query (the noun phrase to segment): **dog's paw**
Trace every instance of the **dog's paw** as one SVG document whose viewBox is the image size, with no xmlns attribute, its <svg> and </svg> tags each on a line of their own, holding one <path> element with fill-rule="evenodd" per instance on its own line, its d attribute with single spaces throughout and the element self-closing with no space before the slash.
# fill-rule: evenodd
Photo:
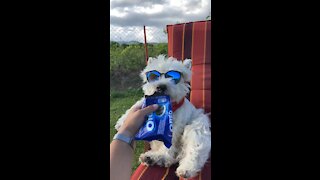
<svg viewBox="0 0 320 180">
<path fill-rule="evenodd" d="M 145 165 L 150 166 L 154 165 L 156 162 L 153 157 L 147 154 L 141 154 L 139 158 L 139 161 Z"/>
<path fill-rule="evenodd" d="M 170 167 L 175 161 L 171 158 L 163 155 L 159 155 L 144 153 L 146 154 L 141 154 L 139 158 L 140 162 L 148 166 L 159 165 L 157 166 L 166 167 Z"/>
<path fill-rule="evenodd" d="M 193 170 L 188 168 L 181 167 L 179 166 L 176 171 L 176 175 L 180 177 L 186 178 L 190 178 L 194 177 L 198 175 L 198 171 Z"/>
</svg>

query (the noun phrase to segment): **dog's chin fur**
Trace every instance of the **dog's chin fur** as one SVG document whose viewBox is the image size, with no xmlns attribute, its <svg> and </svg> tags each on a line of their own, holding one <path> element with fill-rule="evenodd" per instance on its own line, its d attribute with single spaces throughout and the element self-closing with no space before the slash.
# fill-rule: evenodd
<svg viewBox="0 0 320 180">
<path fill-rule="evenodd" d="M 187 59 L 182 62 L 170 57 L 166 58 L 163 54 L 155 58 L 149 58 L 147 67 L 141 72 L 140 76 L 142 77 L 144 84 L 142 87 L 144 94 L 149 96 L 155 93 L 159 85 L 166 85 L 167 89 L 164 93 L 170 96 L 171 102 L 178 102 L 184 98 L 185 100 L 182 106 L 173 113 L 173 128 L 172 145 L 169 149 L 164 146 L 163 142 L 155 141 L 150 142 L 151 150 L 142 154 L 138 160 L 147 166 L 156 165 L 168 167 L 174 164 L 179 163 L 176 173 L 179 177 L 190 178 L 196 176 L 201 170 L 208 159 L 211 148 L 211 139 L 210 120 L 207 115 L 204 114 L 202 109 L 197 109 L 188 101 L 185 97 L 188 92 L 190 87 L 188 83 L 191 79 L 191 60 Z M 173 69 L 182 73 L 182 77 L 179 83 L 177 85 L 171 80 L 162 76 L 156 82 L 147 82 L 145 73 L 152 70 L 156 70 L 163 74 Z M 130 109 L 118 120 L 118 121 L 115 127 L 118 130 L 125 120 Z M 143 98 L 133 106 L 141 106 L 145 98 Z"/>
</svg>

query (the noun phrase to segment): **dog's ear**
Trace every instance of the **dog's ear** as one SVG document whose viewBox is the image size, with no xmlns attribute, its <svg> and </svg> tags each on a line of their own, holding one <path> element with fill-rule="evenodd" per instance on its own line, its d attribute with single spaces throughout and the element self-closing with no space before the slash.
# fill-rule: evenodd
<svg viewBox="0 0 320 180">
<path fill-rule="evenodd" d="M 153 60 L 155 60 L 155 58 L 149 57 L 147 63 L 148 66 L 151 62 L 152 63 Z"/>
<path fill-rule="evenodd" d="M 192 60 L 190 59 L 186 59 L 183 61 L 183 65 L 187 68 L 191 70 L 192 62 Z"/>
</svg>

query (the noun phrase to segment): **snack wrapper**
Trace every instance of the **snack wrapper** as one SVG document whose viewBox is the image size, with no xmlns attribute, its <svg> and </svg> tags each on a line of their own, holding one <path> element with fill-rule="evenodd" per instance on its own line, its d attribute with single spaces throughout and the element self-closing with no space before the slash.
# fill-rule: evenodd
<svg viewBox="0 0 320 180">
<path fill-rule="evenodd" d="M 171 146 L 172 140 L 172 136 L 173 114 L 172 107 L 170 101 L 170 97 L 166 95 L 159 95 L 155 96 L 146 96 L 145 100 L 142 107 L 144 108 L 145 107 L 153 104 L 157 104 L 160 106 L 157 110 L 150 114 L 146 116 L 146 120 L 138 132 L 135 137 L 135 140 L 143 140 L 147 141 L 158 140 L 164 142 L 164 145 L 168 148 L 172 147 Z"/>
</svg>

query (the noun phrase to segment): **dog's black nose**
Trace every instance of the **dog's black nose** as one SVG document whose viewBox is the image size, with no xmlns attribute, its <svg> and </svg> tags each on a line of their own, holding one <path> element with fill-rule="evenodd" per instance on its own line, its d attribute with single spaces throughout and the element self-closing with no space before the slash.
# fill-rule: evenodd
<svg viewBox="0 0 320 180">
<path fill-rule="evenodd" d="M 157 91 L 160 92 L 164 92 L 167 88 L 167 86 L 165 85 L 160 85 L 157 87 Z"/>
</svg>

